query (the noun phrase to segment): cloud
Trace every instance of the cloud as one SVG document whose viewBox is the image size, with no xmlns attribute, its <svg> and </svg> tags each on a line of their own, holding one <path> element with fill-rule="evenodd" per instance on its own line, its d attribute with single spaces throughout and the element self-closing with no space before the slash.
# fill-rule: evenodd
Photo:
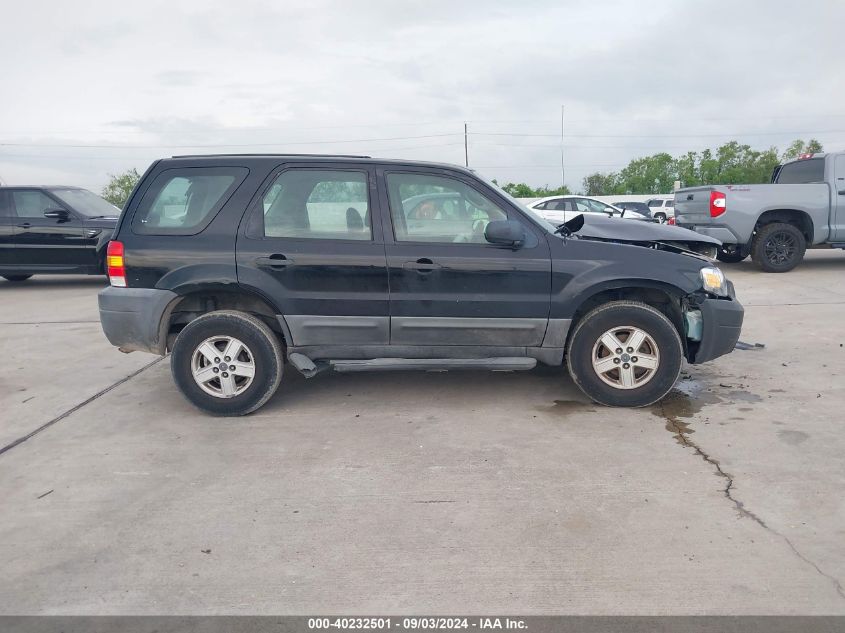
<svg viewBox="0 0 845 633">
<path fill-rule="evenodd" d="M 46 15 L 37 6 L 18 3 L 4 11 L 5 34 L 0 43 L 6 99 L 0 100 L 0 157 L 6 171 L 25 181 L 40 174 L 62 174 L 68 183 L 100 188 L 110 172 L 133 166 L 143 169 L 154 158 L 189 151 L 250 151 L 347 152 L 463 163 L 463 123 L 469 121 L 471 164 L 497 179 L 556 185 L 560 179 L 560 106 L 566 106 L 565 151 L 568 184 L 577 188 L 586 173 L 619 168 L 632 158 L 663 150 L 675 154 L 737 138 L 756 147 L 783 146 L 795 137 L 815 135 L 830 149 L 845 147 L 845 118 L 830 105 L 842 102 L 845 85 L 836 81 L 840 52 L 838 28 L 845 18 L 843 3 L 769 1 L 682 3 L 670 0 L 590 2 L 476 0 L 415 2 L 319 0 L 278 3 L 262 2 L 189 1 L 175 4 L 157 0 L 130 7 L 96 0 L 81 5 L 59 5 Z M 55 145 L 104 145 L 121 147 L 59 147 Z"/>
</svg>

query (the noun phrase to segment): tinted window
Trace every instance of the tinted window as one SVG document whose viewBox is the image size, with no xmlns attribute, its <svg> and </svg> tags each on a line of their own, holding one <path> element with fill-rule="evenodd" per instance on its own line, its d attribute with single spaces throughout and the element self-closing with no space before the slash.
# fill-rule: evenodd
<svg viewBox="0 0 845 633">
<path fill-rule="evenodd" d="M 8 192 L 0 190 L 0 217 L 8 216 L 12 216 L 12 211 L 11 206 L 9 200 L 10 197 Z"/>
<path fill-rule="evenodd" d="M 35 190 L 19 190 L 11 192 L 18 218 L 19 217 L 36 218 L 43 218 L 44 211 L 48 210 L 63 209 L 62 205 L 42 192 Z"/>
<path fill-rule="evenodd" d="M 653 199 L 648 201 L 648 206 L 651 207 L 657 208 L 658 207 L 662 207 L 663 203 L 663 200 L 657 200 Z"/>
<path fill-rule="evenodd" d="M 194 234 L 205 228 L 249 172 L 244 168 L 186 168 L 167 170 L 159 174 L 145 193 L 133 220 L 133 227 L 136 232 L 158 234 Z"/>
<path fill-rule="evenodd" d="M 281 173 L 267 191 L 262 200 L 264 215 L 264 236 L 271 237 L 326 239 L 371 240 L 372 236 L 367 179 L 367 174 L 362 172 L 331 170 L 292 169 Z"/>
<path fill-rule="evenodd" d="M 800 184 L 824 182 L 824 158 L 801 160 L 783 165 L 780 169 L 777 180 L 778 184 Z"/>
<path fill-rule="evenodd" d="M 673 208 L 674 206 L 674 200 L 672 199 L 670 199 L 665 201 L 665 207 Z"/>
<path fill-rule="evenodd" d="M 436 176 L 409 174 L 388 174 L 387 183 L 395 237 L 398 241 L 473 243 L 486 243 L 484 232 L 489 221 L 508 219 L 506 213 L 484 196 L 460 181 Z"/>
</svg>

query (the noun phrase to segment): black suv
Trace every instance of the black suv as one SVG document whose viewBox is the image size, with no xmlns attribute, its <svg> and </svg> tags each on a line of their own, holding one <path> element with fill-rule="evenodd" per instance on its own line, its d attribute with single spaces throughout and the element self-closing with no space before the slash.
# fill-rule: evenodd
<svg viewBox="0 0 845 633">
<path fill-rule="evenodd" d="M 23 281 L 37 273 L 105 274 L 104 265 L 106 246 L 117 223 L 120 210 L 90 191 L 72 186 L 13 186 L 0 188 L 0 275 L 10 281 Z"/>
<path fill-rule="evenodd" d="M 576 384 L 593 400 L 611 406 L 645 406 L 665 396 L 676 381 L 684 358 L 698 364 L 733 350 L 744 316 L 731 285 L 703 254 L 714 255 L 719 241 L 676 227 L 582 215 L 556 228 L 468 169 L 449 165 L 347 156 L 219 155 L 175 157 L 154 162 L 130 197 L 107 251 L 111 286 L 99 294 L 101 323 L 109 340 L 123 351 L 142 350 L 162 355 L 169 351 L 174 382 L 194 405 L 216 415 L 242 415 L 258 409 L 273 395 L 282 379 L 285 360 L 307 377 L 329 368 L 341 372 L 373 370 L 450 369 L 528 370 L 539 362 L 558 366 L 565 361 Z"/>
</svg>

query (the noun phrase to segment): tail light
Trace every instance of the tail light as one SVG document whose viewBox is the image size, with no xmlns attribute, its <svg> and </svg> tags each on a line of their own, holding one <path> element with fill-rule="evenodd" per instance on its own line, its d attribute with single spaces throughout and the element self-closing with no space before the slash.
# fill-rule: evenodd
<svg viewBox="0 0 845 633">
<path fill-rule="evenodd" d="M 675 217 L 669 217 L 667 220 L 667 224 L 670 225 L 676 225 L 676 221 Z"/>
<path fill-rule="evenodd" d="M 126 278 L 124 252 L 124 245 L 119 241 L 110 241 L 107 248 L 106 265 L 108 277 L 112 286 L 123 287 L 127 287 Z"/>
<path fill-rule="evenodd" d="M 710 191 L 710 216 L 715 218 L 726 212 L 726 194 L 716 191 Z"/>
</svg>

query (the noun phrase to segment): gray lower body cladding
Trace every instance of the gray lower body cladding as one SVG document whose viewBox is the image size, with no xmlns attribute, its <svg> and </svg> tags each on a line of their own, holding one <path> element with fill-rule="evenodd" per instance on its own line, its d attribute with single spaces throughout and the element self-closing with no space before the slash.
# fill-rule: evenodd
<svg viewBox="0 0 845 633">
<path fill-rule="evenodd" d="M 111 343 L 123 351 L 144 351 L 156 354 L 165 354 L 166 341 L 162 340 L 160 329 L 162 318 L 171 302 L 178 298 L 177 294 L 167 290 L 156 289 L 107 287 L 98 294 L 98 299 L 101 325 L 106 336 Z"/>
</svg>

